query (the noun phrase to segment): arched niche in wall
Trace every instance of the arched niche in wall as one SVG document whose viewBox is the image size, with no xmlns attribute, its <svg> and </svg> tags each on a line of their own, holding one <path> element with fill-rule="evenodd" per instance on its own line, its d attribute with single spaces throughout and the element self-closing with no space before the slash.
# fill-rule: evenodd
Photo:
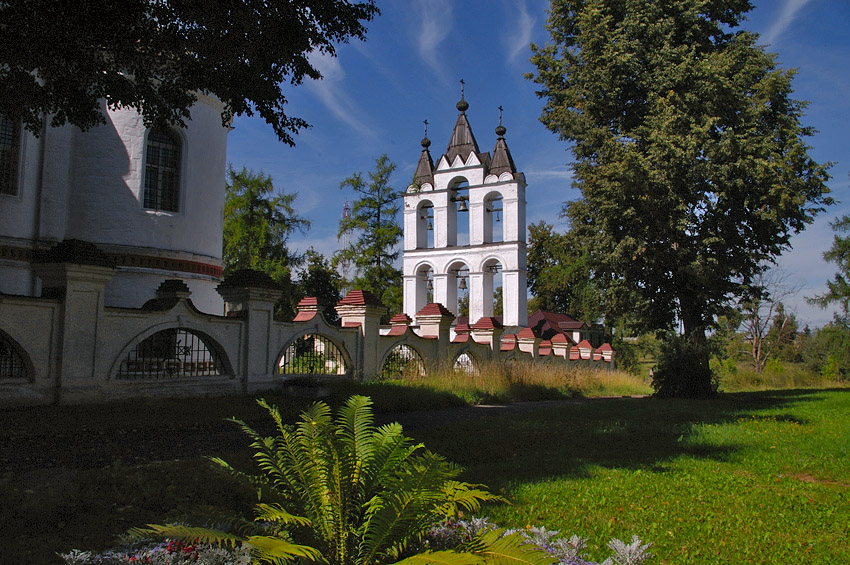
<svg viewBox="0 0 850 565">
<path fill-rule="evenodd" d="M 21 381 L 30 381 L 33 377 L 33 371 L 32 364 L 24 349 L 20 345 L 6 333 L 0 330 L 0 380 Z"/>
<path fill-rule="evenodd" d="M 305 334 L 294 339 L 285 346 L 277 362 L 278 372 L 283 375 L 325 375 L 342 376 L 346 374 L 348 370 L 347 359 L 343 348 L 335 343 L 330 337 L 320 334 Z"/>
<path fill-rule="evenodd" d="M 486 195 L 484 202 L 483 232 L 485 243 L 498 243 L 504 241 L 504 227 L 505 223 L 503 213 L 503 195 L 496 190 Z"/>
<path fill-rule="evenodd" d="M 478 363 L 474 356 L 468 351 L 463 351 L 457 355 L 453 361 L 452 365 L 454 372 L 463 373 L 470 375 L 474 375 L 478 373 Z"/>
<path fill-rule="evenodd" d="M 232 375 L 232 371 L 220 345 L 209 336 L 196 330 L 179 327 L 172 327 L 153 332 L 127 348 L 121 357 L 115 377 L 120 380 L 148 380 L 211 376 Z"/>
<path fill-rule="evenodd" d="M 380 377 L 382 380 L 391 379 L 396 379 L 415 378 L 424 376 L 425 372 L 425 365 L 421 354 L 412 346 L 405 344 L 398 344 L 389 351 L 385 357 L 381 365 Z"/>
<path fill-rule="evenodd" d="M 459 260 L 452 261 L 447 269 L 446 294 L 446 302 L 444 305 L 457 316 L 464 315 L 469 315 L 470 301 L 471 296 L 470 292 L 471 286 L 470 271 L 470 267 L 465 261 Z"/>
<path fill-rule="evenodd" d="M 433 203 L 429 200 L 421 200 L 417 206 L 416 227 L 416 246 L 418 249 L 427 248 L 434 248 L 434 208 Z"/>
</svg>

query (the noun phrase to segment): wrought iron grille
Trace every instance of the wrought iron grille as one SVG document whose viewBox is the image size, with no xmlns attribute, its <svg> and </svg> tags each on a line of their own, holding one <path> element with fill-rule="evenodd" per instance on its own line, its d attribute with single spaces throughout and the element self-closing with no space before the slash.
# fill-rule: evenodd
<svg viewBox="0 0 850 565">
<path fill-rule="evenodd" d="M 125 379 L 155 379 L 223 375 L 224 369 L 221 360 L 215 352 L 215 348 L 211 346 L 200 336 L 188 330 L 175 328 L 161 331 L 145 339 L 136 346 L 121 363 L 118 378 Z"/>
<path fill-rule="evenodd" d="M 408 345 L 403 344 L 399 344 L 390 351 L 385 359 L 381 369 L 380 379 L 398 379 L 408 377 L 419 377 L 423 376 L 425 371 L 423 359 L 417 351 Z"/>
<path fill-rule="evenodd" d="M 149 209 L 179 212 L 179 180 L 181 149 L 179 139 L 173 134 L 166 130 L 160 130 L 154 129 L 149 132 L 147 145 L 144 200 L 144 207 Z"/>
<path fill-rule="evenodd" d="M 18 165 L 20 141 L 20 124 L 0 114 L 0 194 L 13 195 L 17 195 L 18 169 Z"/>
<path fill-rule="evenodd" d="M 279 364 L 281 374 L 307 374 L 344 375 L 346 371 L 344 357 L 335 344 L 323 336 L 316 334 L 307 334 L 292 342 L 285 350 Z"/>
<path fill-rule="evenodd" d="M 0 333 L 0 379 L 13 379 L 24 380 L 28 379 L 27 370 L 23 359 L 13 344 Z"/>
<path fill-rule="evenodd" d="M 477 370 L 473 356 L 467 352 L 463 352 L 454 360 L 453 369 L 458 372 L 462 372 L 468 374 L 475 374 Z"/>
</svg>

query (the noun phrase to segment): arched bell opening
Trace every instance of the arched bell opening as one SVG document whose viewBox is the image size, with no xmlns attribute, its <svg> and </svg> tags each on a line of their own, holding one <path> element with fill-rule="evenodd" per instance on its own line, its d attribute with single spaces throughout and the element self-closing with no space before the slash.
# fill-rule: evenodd
<svg viewBox="0 0 850 565">
<path fill-rule="evenodd" d="M 505 241 L 504 234 L 504 226 L 505 224 L 503 214 L 504 212 L 502 195 L 496 191 L 486 196 L 484 202 L 483 233 L 485 243 L 500 243 Z"/>
<path fill-rule="evenodd" d="M 470 268 L 464 261 L 456 261 L 449 266 L 446 280 L 446 300 L 444 304 L 455 316 L 464 315 L 468 315 L 468 309 L 471 284 L 470 277 Z"/>
<path fill-rule="evenodd" d="M 416 247 L 420 249 L 425 248 L 430 249 L 434 248 L 434 235 L 435 231 L 434 222 L 434 207 L 432 201 L 424 200 L 417 205 L 416 240 Z"/>
<path fill-rule="evenodd" d="M 434 302 L 435 291 L 434 290 L 434 273 L 432 267 L 427 264 L 420 266 L 416 273 L 416 291 L 415 312 L 417 312 L 430 303 Z"/>
<path fill-rule="evenodd" d="M 449 227 L 448 242 L 449 246 L 468 246 L 471 240 L 470 227 L 469 184 L 467 180 L 463 177 L 457 177 L 448 184 L 451 205 L 448 206 L 449 220 Z M 451 229 L 452 223 L 454 226 L 454 234 Z"/>
</svg>

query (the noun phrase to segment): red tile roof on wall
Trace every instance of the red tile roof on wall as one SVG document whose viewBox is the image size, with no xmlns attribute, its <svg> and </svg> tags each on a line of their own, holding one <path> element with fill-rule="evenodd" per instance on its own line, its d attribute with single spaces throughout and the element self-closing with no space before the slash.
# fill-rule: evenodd
<svg viewBox="0 0 850 565">
<path fill-rule="evenodd" d="M 537 337 L 534 332 L 531 328 L 523 328 L 517 335 L 517 339 L 534 339 Z"/>
<path fill-rule="evenodd" d="M 563 334 L 557 332 L 551 339 L 552 344 L 571 344 L 572 342 L 570 338 Z"/>
<path fill-rule="evenodd" d="M 314 318 L 318 313 L 318 312 L 314 310 L 308 311 L 298 311 L 296 315 L 293 319 L 293 322 L 305 322 L 310 320 Z"/>
<path fill-rule="evenodd" d="M 476 323 L 472 325 L 472 330 L 487 330 L 503 328 L 504 326 L 494 317 L 481 317 Z"/>
<path fill-rule="evenodd" d="M 421 309 L 416 315 L 417 317 L 422 316 L 438 316 L 449 317 L 454 318 L 454 315 L 440 303 L 430 303 Z"/>
<path fill-rule="evenodd" d="M 351 290 L 343 299 L 338 302 L 338 306 L 383 306 L 383 305 L 378 298 L 368 291 L 364 290 Z"/>
<path fill-rule="evenodd" d="M 604 343 L 596 350 L 601 352 L 608 351 L 613 351 L 613 350 L 612 346 L 608 343 Z"/>
<path fill-rule="evenodd" d="M 392 325 L 408 325 L 413 321 L 406 313 L 400 313 L 393 316 L 388 322 Z"/>
<path fill-rule="evenodd" d="M 312 307 L 318 307 L 318 301 L 317 297 L 305 297 L 299 301 L 297 308 Z"/>
<path fill-rule="evenodd" d="M 400 336 L 405 334 L 408 330 L 408 326 L 405 324 L 396 324 L 391 327 L 386 335 L 389 336 Z"/>
<path fill-rule="evenodd" d="M 516 336 L 513 334 L 503 334 L 501 341 L 500 351 L 510 351 L 514 349 L 516 345 Z"/>
<path fill-rule="evenodd" d="M 555 334 L 563 332 L 567 328 L 562 326 L 562 324 L 578 324 L 576 328 L 583 326 L 585 324 L 576 320 L 569 315 L 538 310 L 528 316 L 528 326 L 534 329 L 539 336 L 545 339 L 551 339 Z"/>
<path fill-rule="evenodd" d="M 462 333 L 460 334 L 456 334 L 454 338 L 452 339 L 452 343 L 466 343 L 469 341 L 470 335 L 469 333 Z"/>
<path fill-rule="evenodd" d="M 542 356 L 547 356 L 551 353 L 552 347 L 552 342 L 548 340 L 542 340 L 539 345 L 538 354 Z"/>
<path fill-rule="evenodd" d="M 592 345 L 589 341 L 585 339 L 578 343 L 577 347 L 580 349 L 588 349 L 593 350 L 593 346 Z"/>
</svg>

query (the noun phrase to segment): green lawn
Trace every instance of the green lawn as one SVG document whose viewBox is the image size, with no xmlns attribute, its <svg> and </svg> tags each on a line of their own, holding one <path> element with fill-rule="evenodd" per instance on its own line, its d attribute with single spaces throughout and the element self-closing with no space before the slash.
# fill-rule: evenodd
<svg viewBox="0 0 850 565">
<path fill-rule="evenodd" d="M 730 394 L 706 401 L 659 400 L 650 398 L 600 399 L 496 417 L 486 408 L 475 409 L 474 420 L 429 415 L 407 431 L 430 448 L 467 468 L 463 479 L 484 483 L 514 503 L 487 508 L 487 515 L 503 526 L 542 525 L 589 538 L 589 556 L 598 560 L 610 553 L 604 546 L 612 536 L 627 540 L 634 534 L 651 543 L 660 563 L 850 563 L 850 389 L 773 391 Z M 229 479 L 214 472 L 203 456 L 215 455 L 237 464 L 251 464 L 246 438 L 222 418 L 234 415 L 261 429 L 269 423 L 249 397 L 159 402 L 121 403 L 104 406 L 47 407 L 0 412 L 0 517 L 0 563 L 48 563 L 59 549 L 102 549 L 128 527 L 182 518 L 196 523 L 235 509 L 249 510 L 254 494 L 232 488 Z M 422 405 L 434 408 L 457 404 L 454 396 L 378 386 L 371 388 L 378 412 L 403 411 Z M 293 417 L 306 400 L 271 395 L 274 402 L 287 404 Z"/>
<path fill-rule="evenodd" d="M 417 434 L 426 444 L 468 468 L 467 477 L 503 491 L 513 504 L 489 509 L 490 517 L 506 526 L 541 525 L 590 538 L 590 556 L 600 559 L 608 554 L 605 544 L 612 536 L 628 540 L 633 533 L 655 544 L 653 550 L 663 563 L 850 563 L 850 390 L 808 390 L 737 394 L 706 401 L 639 399 L 603 400 L 504 419 L 461 423 L 446 429 Z"/>
</svg>

